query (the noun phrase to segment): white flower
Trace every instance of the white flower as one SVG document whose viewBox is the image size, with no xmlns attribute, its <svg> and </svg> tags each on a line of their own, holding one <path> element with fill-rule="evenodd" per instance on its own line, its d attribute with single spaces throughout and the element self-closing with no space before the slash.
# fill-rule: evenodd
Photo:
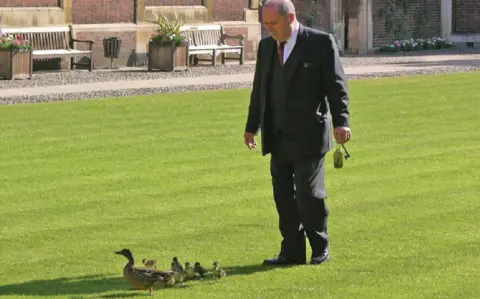
<svg viewBox="0 0 480 299">
<path fill-rule="evenodd" d="M 173 40 L 173 36 L 169 36 L 169 39 L 170 41 Z"/>
</svg>

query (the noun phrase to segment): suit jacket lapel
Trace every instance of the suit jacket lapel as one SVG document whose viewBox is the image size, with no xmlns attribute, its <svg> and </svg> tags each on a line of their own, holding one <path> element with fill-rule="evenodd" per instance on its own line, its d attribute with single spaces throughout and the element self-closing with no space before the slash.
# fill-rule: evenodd
<svg viewBox="0 0 480 299">
<path fill-rule="evenodd" d="M 265 44 L 264 48 L 262 48 L 263 53 L 260 53 L 262 60 L 262 65 L 261 80 L 262 84 L 260 97 L 262 110 L 265 110 L 266 104 L 266 96 L 267 96 L 266 92 L 269 87 L 269 80 L 272 64 L 272 55 L 276 49 L 276 42 L 270 37 Z"/>
<path fill-rule="evenodd" d="M 306 31 L 304 26 L 300 24 L 299 27 L 297 39 L 294 47 L 283 67 L 284 67 L 285 83 L 289 84 L 294 73 L 300 62 L 307 45 L 307 38 L 308 34 Z"/>
<path fill-rule="evenodd" d="M 262 73 L 262 82 L 265 84 L 268 80 L 268 76 L 271 71 L 271 66 L 272 62 L 271 55 L 275 52 L 272 52 L 276 50 L 276 42 L 271 37 L 266 44 L 265 47 L 263 54 L 262 58 L 264 61 L 263 60 Z"/>
</svg>

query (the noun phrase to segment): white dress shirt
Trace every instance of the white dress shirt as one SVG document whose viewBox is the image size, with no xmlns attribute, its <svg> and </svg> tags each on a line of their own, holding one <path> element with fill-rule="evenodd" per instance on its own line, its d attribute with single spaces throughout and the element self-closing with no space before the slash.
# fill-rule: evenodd
<svg viewBox="0 0 480 299">
<path fill-rule="evenodd" d="M 296 25 L 296 26 L 292 32 L 292 33 L 289 39 L 288 38 L 284 46 L 283 61 L 284 65 L 290 55 L 295 45 L 297 39 L 299 27 L 299 23 L 297 20 Z M 279 44 L 277 41 L 277 46 L 279 46 Z"/>
</svg>

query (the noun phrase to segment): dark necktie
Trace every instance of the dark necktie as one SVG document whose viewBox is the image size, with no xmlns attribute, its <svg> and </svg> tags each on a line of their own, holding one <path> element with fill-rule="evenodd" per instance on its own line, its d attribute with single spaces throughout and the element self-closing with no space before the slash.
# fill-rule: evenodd
<svg viewBox="0 0 480 299">
<path fill-rule="evenodd" d="M 286 42 L 279 42 L 278 45 L 278 52 L 280 63 L 280 65 L 284 66 L 283 65 L 284 48 Z"/>
</svg>

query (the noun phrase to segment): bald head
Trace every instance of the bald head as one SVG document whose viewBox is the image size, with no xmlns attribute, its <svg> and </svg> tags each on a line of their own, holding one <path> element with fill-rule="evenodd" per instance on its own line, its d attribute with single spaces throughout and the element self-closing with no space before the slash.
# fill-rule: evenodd
<svg viewBox="0 0 480 299">
<path fill-rule="evenodd" d="M 269 0 L 264 3 L 262 8 L 263 18 L 263 22 L 267 29 L 270 35 L 276 40 L 280 42 L 286 41 L 291 35 L 294 27 L 295 27 L 297 22 L 295 14 L 295 9 L 293 3 L 289 0 Z"/>
<path fill-rule="evenodd" d="M 291 0 L 268 0 L 263 4 L 263 8 L 276 8 L 278 12 L 281 16 L 287 16 L 290 14 L 295 14 L 295 8 Z"/>
</svg>

